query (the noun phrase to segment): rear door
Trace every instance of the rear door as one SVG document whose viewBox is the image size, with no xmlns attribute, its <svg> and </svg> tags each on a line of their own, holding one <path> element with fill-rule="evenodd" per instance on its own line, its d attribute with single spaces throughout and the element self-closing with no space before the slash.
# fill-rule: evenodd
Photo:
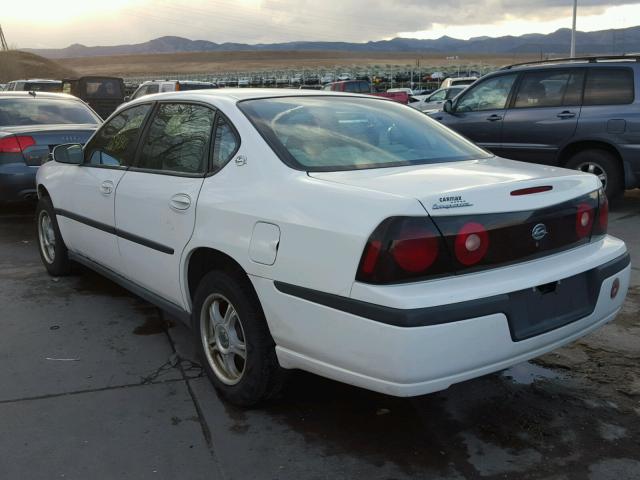
<svg viewBox="0 0 640 480">
<path fill-rule="evenodd" d="M 151 109 L 151 104 L 142 104 L 124 110 L 103 125 L 85 147 L 85 163 L 79 166 L 70 166 L 65 169 L 65 183 L 69 186 L 68 190 L 56 203 L 56 209 L 63 236 L 70 249 L 118 273 L 123 271 L 117 244 L 114 211 L 114 200 L 116 188 L 126 170 L 133 161 L 143 125 Z"/>
<path fill-rule="evenodd" d="M 182 251 L 191 237 L 195 223 L 196 203 L 209 165 L 216 112 L 212 107 L 194 103 L 171 102 L 158 103 L 146 132 L 134 167 L 129 170 L 120 182 L 116 192 L 115 212 L 119 247 L 126 270 L 126 276 L 139 285 L 177 305 L 183 305 L 180 283 L 180 262 Z"/>
<path fill-rule="evenodd" d="M 440 112 L 435 118 L 473 141 L 479 145 L 492 151 L 496 154 L 500 154 L 502 127 L 507 105 L 518 73 L 507 73 L 480 81 L 461 94 L 454 106 L 454 111 L 450 113 Z"/>
<path fill-rule="evenodd" d="M 565 70 L 554 69 L 532 71 L 523 73 L 510 106 L 505 115 L 502 130 L 502 155 L 508 158 L 546 164 L 554 164 L 559 151 L 574 135 L 580 115 L 585 68 L 574 68 Z"/>
</svg>

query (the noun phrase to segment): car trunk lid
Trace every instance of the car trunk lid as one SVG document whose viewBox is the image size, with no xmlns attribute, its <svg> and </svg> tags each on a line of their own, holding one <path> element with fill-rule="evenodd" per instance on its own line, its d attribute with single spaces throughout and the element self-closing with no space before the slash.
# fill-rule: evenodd
<svg viewBox="0 0 640 480">
<path fill-rule="evenodd" d="M 597 177 L 561 168 L 518 162 L 494 157 L 489 159 L 440 163 L 426 165 L 328 172 L 309 172 L 310 176 L 320 180 L 329 181 L 406 197 L 415 197 L 432 217 L 442 216 L 509 212 L 545 208 L 591 192 L 601 187 Z M 528 193 L 528 188 L 547 187 L 543 191 Z"/>
<path fill-rule="evenodd" d="M 0 128 L 0 138 L 29 139 L 28 142 L 21 141 L 22 147 L 21 151 L 6 153 L 0 153 L 4 158 L 4 163 L 11 163 L 23 161 L 30 166 L 38 166 L 47 161 L 49 154 L 55 146 L 62 144 L 75 143 L 85 144 L 96 129 L 98 125 L 92 125 L 40 125 L 5 127 Z"/>
</svg>

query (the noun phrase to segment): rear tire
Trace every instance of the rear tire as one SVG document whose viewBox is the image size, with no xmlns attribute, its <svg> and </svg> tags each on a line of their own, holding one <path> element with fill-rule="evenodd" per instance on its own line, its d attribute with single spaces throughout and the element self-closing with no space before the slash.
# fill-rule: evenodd
<svg viewBox="0 0 640 480">
<path fill-rule="evenodd" d="M 49 274 L 53 276 L 63 276 L 71 273 L 71 261 L 68 256 L 68 251 L 60 233 L 54 208 L 49 197 L 45 196 L 39 199 L 36 212 L 37 236 L 40 256 L 43 263 Z"/>
<path fill-rule="evenodd" d="M 205 371 L 216 389 L 230 402 L 238 406 L 247 407 L 253 406 L 276 395 L 284 383 L 285 371 L 279 366 L 275 351 L 275 344 L 270 333 L 259 301 L 249 281 L 242 274 L 232 274 L 222 271 L 212 271 L 205 275 L 198 286 L 195 294 L 192 318 L 197 348 Z"/>
<path fill-rule="evenodd" d="M 597 149 L 592 149 L 579 152 L 572 156 L 567 162 L 565 167 L 595 174 L 599 177 L 604 186 L 606 194 L 609 199 L 614 199 L 623 193 L 624 189 L 624 176 L 618 159 L 608 151 Z"/>
</svg>

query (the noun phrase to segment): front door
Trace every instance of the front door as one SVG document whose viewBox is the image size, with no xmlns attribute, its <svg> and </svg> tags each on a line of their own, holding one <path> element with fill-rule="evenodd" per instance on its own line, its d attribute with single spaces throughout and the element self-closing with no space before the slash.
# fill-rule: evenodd
<svg viewBox="0 0 640 480">
<path fill-rule="evenodd" d="M 574 136 L 581 111 L 582 91 L 584 80 L 584 67 L 566 70 L 549 70 L 527 72 L 523 74 L 510 108 L 506 112 L 502 129 L 502 155 L 508 158 L 545 164 L 555 164 L 560 149 Z"/>
<path fill-rule="evenodd" d="M 454 104 L 452 113 L 439 112 L 436 118 L 444 124 L 465 136 L 482 147 L 489 149 L 495 153 L 500 154 L 502 127 L 508 101 L 517 73 L 507 73 L 480 81 L 463 93 Z"/>
<path fill-rule="evenodd" d="M 150 103 L 126 109 L 103 125 L 85 147 L 85 161 L 82 165 L 65 169 L 66 183 L 70 187 L 62 196 L 56 211 L 59 221 L 62 234 L 69 249 L 99 263 L 115 272 L 123 273 L 116 238 L 114 208 L 115 191 L 134 157 L 143 124 L 151 108 Z"/>
<path fill-rule="evenodd" d="M 195 223 L 196 205 L 209 163 L 215 115 L 214 109 L 198 104 L 170 102 L 158 103 L 135 164 L 124 176 L 116 189 L 115 212 L 119 246 L 127 277 L 137 284 L 179 306 L 184 305 L 180 285 L 180 261 L 182 252 L 192 235 Z"/>
</svg>

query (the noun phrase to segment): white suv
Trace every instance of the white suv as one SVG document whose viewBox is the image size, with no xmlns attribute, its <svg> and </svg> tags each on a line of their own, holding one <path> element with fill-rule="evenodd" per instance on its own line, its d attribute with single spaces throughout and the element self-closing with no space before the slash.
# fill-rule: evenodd
<svg viewBox="0 0 640 480">
<path fill-rule="evenodd" d="M 606 234 L 608 207 L 597 177 L 591 174 L 499 159 L 410 107 L 370 96 L 320 92 L 232 89 L 151 95 L 128 103 L 115 112 L 85 145 L 58 146 L 38 174 L 38 236 L 42 261 L 52 276 L 68 273 L 74 261 L 87 265 L 192 325 L 202 361 L 213 383 L 230 401 L 248 406 L 275 394 L 286 369 L 299 368 L 368 389 L 400 396 L 421 395 L 535 357 L 569 342 L 613 319 L 620 309 L 628 288 L 630 265 L 625 243 Z"/>
</svg>

